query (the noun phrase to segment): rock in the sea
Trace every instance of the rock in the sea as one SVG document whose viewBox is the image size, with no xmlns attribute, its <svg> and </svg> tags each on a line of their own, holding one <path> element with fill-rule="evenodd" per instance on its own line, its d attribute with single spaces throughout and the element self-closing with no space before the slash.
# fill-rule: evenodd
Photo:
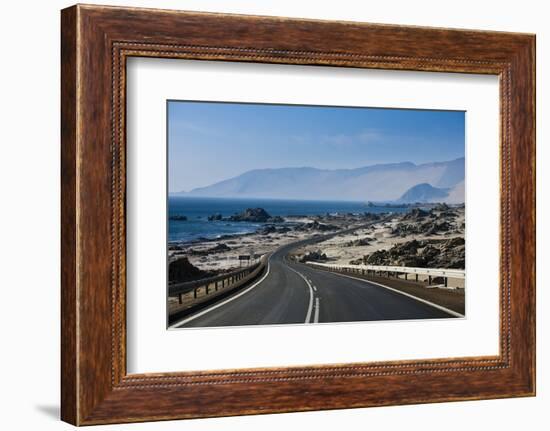
<svg viewBox="0 0 550 431">
<path fill-rule="evenodd" d="M 187 216 L 183 215 L 173 215 L 169 217 L 169 220 L 178 221 L 186 221 L 188 220 Z"/>
<path fill-rule="evenodd" d="M 218 221 L 222 220 L 222 215 L 218 213 L 219 214 L 213 214 L 209 216 L 208 217 L 208 221 Z"/>
<path fill-rule="evenodd" d="M 270 214 L 266 212 L 264 208 L 248 208 L 243 212 L 229 217 L 228 220 L 233 221 L 258 222 L 268 222 L 272 218 Z"/>
<path fill-rule="evenodd" d="M 274 217 L 270 217 L 267 221 L 271 223 L 283 223 L 285 221 L 283 217 L 279 216 L 272 216 Z"/>
</svg>

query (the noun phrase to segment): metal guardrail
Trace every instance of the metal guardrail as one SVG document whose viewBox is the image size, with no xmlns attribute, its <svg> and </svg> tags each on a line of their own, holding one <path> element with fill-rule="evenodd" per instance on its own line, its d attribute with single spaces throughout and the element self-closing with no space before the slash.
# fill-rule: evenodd
<svg viewBox="0 0 550 431">
<path fill-rule="evenodd" d="M 230 273 L 222 274 L 218 276 L 206 278 L 194 281 L 173 284 L 168 286 L 168 297 L 177 297 L 180 304 L 183 302 L 183 295 L 193 292 L 193 298 L 197 299 L 199 290 L 203 288 L 207 297 L 211 291 L 215 292 L 224 289 L 237 287 L 257 275 L 265 266 L 267 262 L 267 255 L 263 255 L 257 263 Z"/>
<path fill-rule="evenodd" d="M 461 279 L 465 279 L 465 271 L 456 269 L 426 268 L 411 267 L 391 266 L 363 265 L 338 265 L 316 262 L 307 262 L 308 265 L 322 267 L 332 271 L 355 273 L 363 275 L 382 275 L 385 273 L 388 278 L 393 274 L 405 274 L 405 280 L 409 279 L 406 275 L 411 274 L 415 275 L 415 281 L 418 281 L 418 276 L 420 275 L 428 277 L 428 284 L 431 285 L 433 277 L 443 277 L 445 287 L 447 286 L 448 278 Z"/>
</svg>

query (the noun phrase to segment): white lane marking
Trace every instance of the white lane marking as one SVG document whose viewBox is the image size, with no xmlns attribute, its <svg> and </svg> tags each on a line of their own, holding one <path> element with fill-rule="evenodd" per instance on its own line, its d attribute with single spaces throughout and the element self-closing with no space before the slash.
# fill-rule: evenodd
<svg viewBox="0 0 550 431">
<path fill-rule="evenodd" d="M 264 281 L 264 280 L 268 275 L 270 271 L 270 257 L 268 260 L 268 265 L 267 270 L 264 276 L 259 280 L 251 286 L 235 295 L 230 297 L 227 299 L 210 307 L 205 309 L 198 313 L 179 321 L 168 327 L 168 329 L 172 329 L 176 328 L 216 309 L 240 297 L 248 292 Z"/>
<path fill-rule="evenodd" d="M 319 312 L 320 308 L 319 303 L 319 297 L 316 297 L 315 300 L 315 308 L 314 319 L 313 323 L 318 323 L 319 321 Z"/>
<path fill-rule="evenodd" d="M 312 286 L 311 284 L 306 277 L 296 270 L 287 265 L 288 268 L 300 276 L 306 283 L 309 288 L 310 297 L 309 302 L 308 308 L 305 320 L 304 324 L 305 323 L 310 323 L 313 305 L 313 300 L 314 296 Z"/>
<path fill-rule="evenodd" d="M 413 299 L 428 305 L 445 312 L 455 317 L 459 317 L 464 318 L 465 316 L 459 313 L 434 303 L 415 296 L 376 282 L 355 277 L 335 272 L 330 272 L 333 274 L 361 281 L 367 283 L 375 284 L 376 285 Z"/>
<path fill-rule="evenodd" d="M 313 290 L 316 292 L 317 292 L 317 289 L 315 285 L 312 285 Z"/>
</svg>

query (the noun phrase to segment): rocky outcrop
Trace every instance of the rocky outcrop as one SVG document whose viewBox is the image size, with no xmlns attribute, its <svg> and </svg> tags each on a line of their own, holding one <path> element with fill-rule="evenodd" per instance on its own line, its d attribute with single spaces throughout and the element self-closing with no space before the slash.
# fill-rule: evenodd
<svg viewBox="0 0 550 431">
<path fill-rule="evenodd" d="M 262 235 L 267 235 L 277 233 L 281 234 L 282 233 L 286 233 L 292 230 L 290 228 L 285 226 L 279 227 L 272 225 L 268 225 L 258 230 L 257 233 L 261 234 Z"/>
<path fill-rule="evenodd" d="M 456 220 L 457 214 L 444 204 L 438 210 L 432 209 L 429 213 L 420 209 L 415 209 L 403 217 L 403 221 L 396 224 L 392 230 L 392 235 L 404 237 L 410 235 L 436 235 L 453 231 L 458 231 L 462 228 L 459 226 L 453 226 L 450 222 Z"/>
<path fill-rule="evenodd" d="M 350 241 L 345 244 L 345 245 L 349 247 L 356 246 L 366 246 L 370 245 L 373 240 L 374 242 L 374 238 L 369 237 L 365 237 L 363 238 L 362 238 Z"/>
<path fill-rule="evenodd" d="M 168 278 L 170 282 L 185 282 L 199 279 L 207 277 L 210 275 L 209 273 L 201 270 L 190 263 L 187 257 L 183 257 L 169 263 Z"/>
<path fill-rule="evenodd" d="M 301 257 L 300 262 L 304 263 L 310 261 L 324 261 L 328 260 L 327 255 L 320 250 L 315 250 L 317 251 L 312 251 L 308 253 Z"/>
<path fill-rule="evenodd" d="M 404 216 L 403 219 L 408 220 L 417 220 L 422 219 L 430 215 L 431 214 L 427 211 L 423 210 L 420 208 L 414 208 Z"/>
<path fill-rule="evenodd" d="M 387 250 L 378 250 L 368 255 L 363 258 L 363 263 L 370 265 L 419 267 L 465 269 L 465 242 L 462 236 L 445 240 L 424 240 L 420 241 L 414 240 L 403 243 L 397 244 Z"/>
<path fill-rule="evenodd" d="M 208 221 L 221 221 L 222 219 L 222 215 L 218 213 L 219 214 L 213 214 L 209 216 L 208 217 Z"/>
<path fill-rule="evenodd" d="M 183 215 L 173 215 L 169 217 L 169 220 L 174 221 L 186 221 L 188 220 L 187 216 Z"/>
<path fill-rule="evenodd" d="M 274 217 L 270 217 L 267 221 L 270 223 L 284 223 L 285 221 L 285 219 L 283 217 L 279 216 L 272 216 Z"/>
<path fill-rule="evenodd" d="M 233 221 L 256 222 L 266 222 L 272 217 L 262 208 L 247 208 L 246 210 L 239 214 L 234 215 L 229 217 L 228 220 Z"/>
<path fill-rule="evenodd" d="M 316 220 L 312 221 L 314 222 L 304 223 L 303 223 L 295 227 L 296 232 L 297 231 L 330 231 L 339 230 L 338 226 L 333 225 L 324 223 L 320 223 Z"/>
<path fill-rule="evenodd" d="M 285 222 L 284 218 L 280 216 L 271 216 L 265 209 L 261 208 L 246 208 L 243 212 L 239 213 L 235 213 L 234 215 L 227 217 L 223 217 L 221 213 L 212 214 L 208 216 L 208 221 L 222 221 L 239 222 L 268 223 L 281 223 Z"/>
</svg>

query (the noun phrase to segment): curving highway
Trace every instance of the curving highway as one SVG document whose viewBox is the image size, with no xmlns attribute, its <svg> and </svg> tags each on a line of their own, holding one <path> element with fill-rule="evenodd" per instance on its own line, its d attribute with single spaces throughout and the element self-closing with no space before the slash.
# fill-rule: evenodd
<svg viewBox="0 0 550 431">
<path fill-rule="evenodd" d="M 385 288 L 377 284 L 345 275 L 318 270 L 303 264 L 290 261 L 286 257 L 292 249 L 319 241 L 319 237 L 284 245 L 271 255 L 265 273 L 250 285 L 229 297 L 173 324 L 170 328 L 238 326 L 253 325 L 343 322 L 382 320 L 448 318 L 453 316 L 443 310 Z"/>
</svg>

